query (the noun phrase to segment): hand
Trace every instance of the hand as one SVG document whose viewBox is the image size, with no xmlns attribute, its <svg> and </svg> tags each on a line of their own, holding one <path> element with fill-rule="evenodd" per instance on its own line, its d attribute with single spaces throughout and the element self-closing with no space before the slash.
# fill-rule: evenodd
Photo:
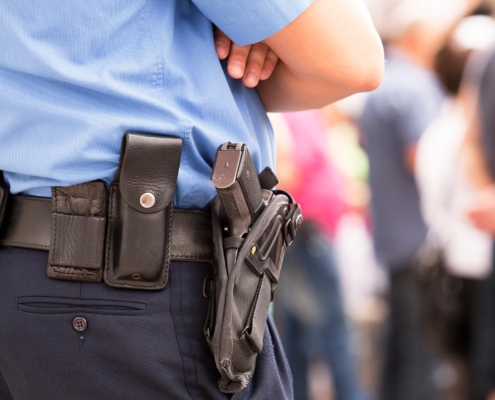
<svg viewBox="0 0 495 400">
<path fill-rule="evenodd" d="M 271 76 L 278 62 L 278 56 L 266 45 L 262 43 L 257 43 L 252 45 L 238 46 L 219 29 L 215 27 L 214 32 L 215 47 L 218 57 L 222 60 L 228 58 L 228 72 L 231 77 L 237 79 L 241 79 L 246 87 L 253 88 L 257 86 L 260 80 L 266 80 Z"/>
<path fill-rule="evenodd" d="M 471 203 L 466 210 L 469 218 L 476 228 L 480 229 L 493 235 L 495 235 L 495 187 L 489 187 L 478 192 L 473 198 Z"/>
</svg>

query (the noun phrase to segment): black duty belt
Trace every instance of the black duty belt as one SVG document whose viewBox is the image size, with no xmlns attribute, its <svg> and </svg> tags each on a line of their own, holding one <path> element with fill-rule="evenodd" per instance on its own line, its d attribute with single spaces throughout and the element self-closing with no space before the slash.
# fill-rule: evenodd
<svg viewBox="0 0 495 400">
<path fill-rule="evenodd" d="M 52 223 L 52 199 L 15 195 L 10 197 L 0 233 L 0 245 L 42 250 L 50 250 Z M 211 217 L 207 212 L 194 210 L 173 209 L 172 237 L 170 255 L 172 261 L 214 262 Z"/>
<path fill-rule="evenodd" d="M 128 132 L 124 135 L 118 170 L 109 188 L 100 180 L 73 185 L 52 187 L 52 199 L 21 196 L 10 196 L 2 174 L 0 174 L 0 244 L 48 251 L 47 274 L 50 278 L 88 282 L 103 282 L 116 288 L 155 290 L 162 289 L 168 281 L 170 261 L 181 261 L 214 262 L 212 225 L 209 214 L 202 211 L 174 209 L 173 203 L 182 150 L 182 139 L 167 136 L 133 133 Z"/>
</svg>

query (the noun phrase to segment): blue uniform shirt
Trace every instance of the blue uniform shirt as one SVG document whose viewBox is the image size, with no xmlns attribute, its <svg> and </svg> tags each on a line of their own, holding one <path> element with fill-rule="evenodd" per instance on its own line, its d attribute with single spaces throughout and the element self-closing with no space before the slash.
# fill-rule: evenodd
<svg viewBox="0 0 495 400">
<path fill-rule="evenodd" d="M 212 22 L 240 45 L 261 41 L 286 26 L 309 6 L 312 0 L 89 0 L 82 1 L 50 0 L 36 2 L 25 0 L 8 1 L 0 0 L 0 88 L 0 170 L 4 170 L 11 192 L 50 197 L 50 186 L 69 185 L 99 179 L 110 183 L 117 169 L 121 140 L 126 131 L 157 133 L 181 137 L 183 141 L 183 150 L 175 200 L 175 205 L 181 208 L 203 208 L 216 193 L 209 179 L 217 147 L 227 141 L 247 143 L 258 170 L 273 164 L 274 145 L 271 128 L 262 105 L 255 90 L 245 88 L 240 81 L 229 78 L 224 63 L 219 62 L 214 48 Z"/>
<path fill-rule="evenodd" d="M 411 171 L 405 167 L 405 150 L 416 143 L 429 124 L 439 113 L 444 100 L 444 92 L 437 78 L 430 72 L 422 68 L 398 52 L 390 52 L 382 85 L 369 96 L 360 124 L 370 162 L 370 183 L 372 196 L 373 236 L 376 254 L 379 260 L 390 268 L 406 266 L 412 262 L 427 233 L 427 228 L 421 216 L 419 194 Z"/>
</svg>

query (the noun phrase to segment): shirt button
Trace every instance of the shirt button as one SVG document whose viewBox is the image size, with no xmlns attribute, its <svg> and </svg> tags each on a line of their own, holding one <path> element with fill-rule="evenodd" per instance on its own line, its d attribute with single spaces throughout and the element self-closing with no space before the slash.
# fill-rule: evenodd
<svg viewBox="0 0 495 400">
<path fill-rule="evenodd" d="M 87 328 L 87 322 L 85 318 L 81 317 L 76 317 L 73 321 L 73 326 L 76 331 L 81 332 L 85 331 Z"/>
</svg>

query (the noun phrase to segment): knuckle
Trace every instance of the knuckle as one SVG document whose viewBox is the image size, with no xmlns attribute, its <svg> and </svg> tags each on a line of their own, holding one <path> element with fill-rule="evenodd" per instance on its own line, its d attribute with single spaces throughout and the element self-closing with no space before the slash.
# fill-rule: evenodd
<svg viewBox="0 0 495 400">
<path fill-rule="evenodd" d="M 254 47 L 254 45 L 249 55 L 249 59 L 248 61 L 249 65 L 254 67 L 261 68 L 262 68 L 266 60 L 267 50 L 268 49 L 261 47 L 263 46 L 258 46 Z"/>
<path fill-rule="evenodd" d="M 260 70 L 263 66 L 264 65 L 264 61 L 263 58 L 250 57 L 247 63 L 247 67 L 250 69 L 256 69 Z"/>
<path fill-rule="evenodd" d="M 262 43 L 256 43 L 252 45 L 253 50 L 258 51 L 256 52 L 261 52 L 264 54 L 266 54 L 267 53 L 269 48 L 266 44 Z"/>
<path fill-rule="evenodd" d="M 231 48 L 232 56 L 233 56 L 237 58 L 247 58 L 248 54 L 249 54 L 250 48 L 252 46 L 246 45 L 248 46 L 239 46 L 234 43 L 232 43 L 232 50 Z"/>
<path fill-rule="evenodd" d="M 279 58 L 273 52 L 273 55 L 267 54 L 267 56 L 265 59 L 264 64 L 264 68 L 266 68 L 272 70 L 276 67 L 276 65 L 278 62 Z"/>
<path fill-rule="evenodd" d="M 270 48 L 267 52 L 266 59 L 267 61 L 275 63 L 278 62 L 279 57 L 277 56 L 275 52 L 273 52 Z"/>
</svg>

